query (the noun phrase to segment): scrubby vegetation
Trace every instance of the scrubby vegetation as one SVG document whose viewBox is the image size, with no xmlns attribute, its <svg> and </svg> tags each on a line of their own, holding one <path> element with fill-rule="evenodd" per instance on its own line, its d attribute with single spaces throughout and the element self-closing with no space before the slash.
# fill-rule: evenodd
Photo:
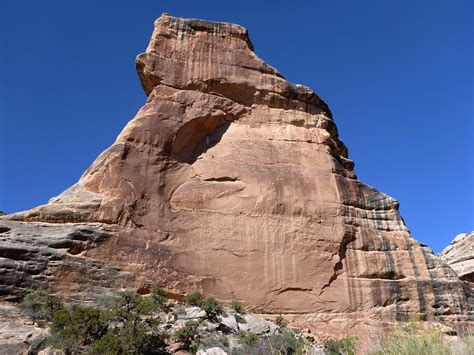
<svg viewBox="0 0 474 355">
<path fill-rule="evenodd" d="M 60 301 L 56 296 L 49 295 L 43 290 L 39 290 L 35 291 L 31 290 L 28 290 L 23 300 L 22 307 L 25 311 L 32 319 L 36 321 L 41 325 L 43 321 L 51 321 L 53 317 L 54 313 L 63 307 Z"/>
<path fill-rule="evenodd" d="M 442 327 L 437 326 L 433 326 L 427 329 L 418 327 L 416 323 L 401 323 L 394 329 L 383 334 L 380 338 L 379 348 L 371 354 L 374 355 L 396 355 L 400 354 L 417 355 L 463 355 L 474 354 L 474 337 L 467 335 L 450 341 L 446 339 L 446 335 L 442 332 Z"/>
<path fill-rule="evenodd" d="M 195 353 L 199 350 L 218 347 L 230 354 L 307 354 L 316 348 L 323 349 L 327 355 L 351 355 L 356 354 L 357 337 L 348 336 L 338 339 L 329 339 L 319 342 L 312 337 L 304 337 L 296 330 L 290 328 L 287 321 L 281 316 L 276 317 L 274 322 L 270 323 L 253 315 L 245 315 L 243 308 L 239 301 L 233 301 L 227 310 L 212 297 L 206 297 L 197 291 L 189 294 L 180 302 L 170 303 L 166 296 L 166 292 L 159 286 L 154 286 L 148 296 L 142 296 L 130 291 L 123 292 L 111 305 L 102 308 L 75 304 L 65 305 L 56 297 L 48 294 L 42 290 L 27 292 L 22 305 L 24 311 L 37 325 L 49 327 L 49 335 L 44 342 L 46 346 L 64 350 L 66 354 L 90 354 L 95 355 L 108 354 L 167 354 L 177 351 Z M 455 340 L 446 341 L 446 327 L 418 328 L 415 323 L 406 323 L 380 336 L 375 347 L 372 351 L 371 355 L 393 355 L 397 354 L 422 355 L 452 354 L 461 355 L 474 354 L 474 337 L 467 335 Z M 259 328 L 265 324 L 270 324 L 273 328 L 257 334 L 249 330 Z M 238 326 L 227 324 L 222 320 L 233 318 Z M 255 328 L 251 328 L 253 322 L 259 325 Z"/>
<path fill-rule="evenodd" d="M 130 291 L 123 292 L 118 299 L 106 308 L 78 305 L 64 305 L 57 297 L 52 296 L 41 290 L 28 292 L 22 304 L 24 311 L 38 324 L 48 325 L 51 332 L 45 342 L 46 346 L 63 350 L 68 354 L 165 354 L 178 350 L 184 350 L 194 354 L 199 349 L 218 347 L 231 354 L 247 354 L 251 353 L 274 354 L 300 354 L 306 344 L 303 338 L 292 332 L 285 329 L 280 333 L 258 335 L 248 331 L 241 330 L 237 332 L 219 322 L 220 315 L 229 316 L 223 306 L 212 297 L 204 297 L 199 291 L 186 295 L 180 304 L 170 305 L 165 292 L 160 286 L 154 286 L 149 296 L 142 296 Z M 233 301 L 230 306 L 231 316 L 240 324 L 245 323 L 244 310 L 239 301 Z M 191 308 L 185 305 L 201 308 L 202 315 Z"/>
<path fill-rule="evenodd" d="M 243 307 L 240 301 L 233 299 L 230 304 L 230 308 L 236 312 L 236 313 L 240 314 L 244 314 L 245 312 Z"/>
<path fill-rule="evenodd" d="M 57 297 L 47 295 L 43 290 L 28 292 L 23 301 L 23 308 L 37 323 L 50 322 L 50 335 L 45 343 L 53 348 L 62 349 L 69 353 L 81 353 L 87 348 L 90 354 L 120 354 L 127 353 L 150 354 L 163 354 L 168 334 L 159 328 L 161 319 L 153 313 L 167 306 L 165 301 L 159 297 L 159 292 L 153 292 L 151 297 L 144 297 L 132 292 L 124 292 L 112 308 L 108 309 L 78 305 L 67 306 L 62 304 Z"/>
<path fill-rule="evenodd" d="M 305 340 L 295 331 L 286 330 L 282 332 L 263 337 L 259 337 L 252 333 L 244 331 L 239 331 L 238 335 L 242 348 L 241 347 L 242 354 L 294 354 L 296 355 L 309 353 L 309 347 Z"/>
<path fill-rule="evenodd" d="M 189 305 L 194 306 L 200 307 L 202 304 L 204 300 L 204 296 L 199 292 L 194 292 L 187 294 L 184 298 L 184 302 Z"/>
<path fill-rule="evenodd" d="M 182 349 L 187 350 L 195 350 L 199 342 L 200 336 L 199 329 L 199 323 L 196 321 L 187 321 L 185 325 L 174 333 L 174 338 L 180 342 L 182 346 Z"/>
<path fill-rule="evenodd" d="M 286 327 L 288 324 L 288 322 L 280 315 L 275 318 L 275 324 L 282 328 L 286 328 Z"/>
<path fill-rule="evenodd" d="M 221 315 L 224 311 L 223 307 L 214 298 L 210 297 L 204 299 L 200 307 L 202 309 L 206 312 L 207 318 L 210 320 L 217 320 L 217 316 Z"/>
<path fill-rule="evenodd" d="M 247 331 L 242 330 L 238 332 L 238 336 L 241 343 L 244 345 L 252 346 L 257 344 L 259 340 L 259 337 L 256 335 Z"/>
<path fill-rule="evenodd" d="M 341 354 L 348 355 L 356 355 L 356 347 L 355 342 L 357 341 L 357 337 L 347 336 L 340 339 L 327 339 L 323 341 L 325 350 L 328 355 L 337 355 Z"/>
</svg>

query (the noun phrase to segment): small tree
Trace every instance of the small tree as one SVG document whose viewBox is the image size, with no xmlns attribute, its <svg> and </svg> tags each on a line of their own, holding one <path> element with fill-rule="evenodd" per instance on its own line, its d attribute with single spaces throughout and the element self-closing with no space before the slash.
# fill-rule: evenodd
<svg viewBox="0 0 474 355">
<path fill-rule="evenodd" d="M 100 338 L 105 335 L 108 329 L 108 317 L 107 312 L 97 308 L 78 305 L 74 305 L 68 309 L 64 308 L 57 310 L 54 314 L 51 329 L 51 334 L 47 342 L 52 347 L 66 350 L 68 352 L 73 352 L 78 350 L 82 346 L 89 345 Z"/>
<path fill-rule="evenodd" d="M 157 292 L 150 297 L 144 297 L 132 292 L 127 291 L 122 293 L 120 298 L 110 313 L 110 323 L 114 325 L 109 327 L 106 334 L 96 341 L 91 344 L 91 354 L 127 354 L 131 353 L 144 354 L 163 354 L 166 347 L 166 341 L 167 335 L 159 329 L 160 321 L 152 312 L 161 308 L 161 303 L 156 301 Z"/>
</svg>

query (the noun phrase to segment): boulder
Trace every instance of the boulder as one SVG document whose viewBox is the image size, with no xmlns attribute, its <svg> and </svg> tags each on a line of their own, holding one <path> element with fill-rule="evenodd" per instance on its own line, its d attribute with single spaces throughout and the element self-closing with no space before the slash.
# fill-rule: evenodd
<svg viewBox="0 0 474 355">
<path fill-rule="evenodd" d="M 204 350 L 198 350 L 197 355 L 227 355 L 227 352 L 218 347 L 214 347 Z"/>
<path fill-rule="evenodd" d="M 238 332 L 239 328 L 239 325 L 234 315 L 233 315 L 229 313 L 226 313 L 218 317 L 219 322 L 226 327 L 231 331 L 235 333 Z"/>
<path fill-rule="evenodd" d="M 245 323 L 239 323 L 239 329 L 253 333 L 257 335 L 271 335 L 278 331 L 280 328 L 275 324 L 257 316 L 250 314 L 246 314 L 242 316 L 245 320 Z"/>
<path fill-rule="evenodd" d="M 177 315 L 178 319 L 183 320 L 190 320 L 206 318 L 206 312 L 200 308 L 198 307 L 187 307 L 182 309 L 182 311 L 177 313 Z"/>
</svg>

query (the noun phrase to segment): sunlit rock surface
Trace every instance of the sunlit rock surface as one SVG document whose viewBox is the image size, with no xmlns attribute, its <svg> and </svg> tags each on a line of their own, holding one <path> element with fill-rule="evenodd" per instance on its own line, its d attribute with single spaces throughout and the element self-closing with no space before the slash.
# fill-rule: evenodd
<svg viewBox="0 0 474 355">
<path fill-rule="evenodd" d="M 460 234 L 452 241 L 450 245 L 443 250 L 439 255 L 447 263 L 451 266 L 461 279 L 467 282 L 471 288 L 474 288 L 474 232 L 469 233 L 464 233 Z"/>
</svg>

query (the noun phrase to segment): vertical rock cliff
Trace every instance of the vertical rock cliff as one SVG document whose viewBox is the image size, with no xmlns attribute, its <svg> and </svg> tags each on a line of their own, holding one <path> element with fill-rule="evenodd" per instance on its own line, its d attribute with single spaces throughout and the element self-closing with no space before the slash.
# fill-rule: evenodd
<svg viewBox="0 0 474 355">
<path fill-rule="evenodd" d="M 470 291 L 451 268 L 424 246 L 413 239 L 399 214 L 397 201 L 358 180 L 326 103 L 309 88 L 287 82 L 280 73 L 257 57 L 246 30 L 238 25 L 172 17 L 164 14 L 157 20 L 147 51 L 136 58 L 137 71 L 148 98 L 146 103 L 126 126 L 112 146 L 101 154 L 75 185 L 43 206 L 1 218 L 0 293 L 5 300 L 17 300 L 28 286 L 41 285 L 65 297 L 90 300 L 122 287 L 133 287 L 145 292 L 154 282 L 161 282 L 174 295 L 197 289 L 224 300 L 239 299 L 256 312 L 288 315 L 314 328 L 349 327 L 355 324 L 408 319 L 413 316 L 423 320 L 443 319 L 454 324 L 471 321 Z"/>
</svg>

